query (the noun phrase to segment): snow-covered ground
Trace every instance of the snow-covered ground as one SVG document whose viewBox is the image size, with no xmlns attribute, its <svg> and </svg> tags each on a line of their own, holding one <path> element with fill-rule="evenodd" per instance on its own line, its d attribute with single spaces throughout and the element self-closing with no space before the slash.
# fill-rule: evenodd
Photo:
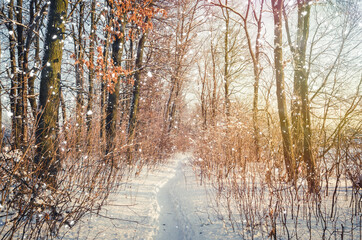
<svg viewBox="0 0 362 240">
<path fill-rule="evenodd" d="M 156 170 L 141 173 L 139 177 L 133 179 L 120 191 L 111 195 L 107 205 L 100 211 L 99 215 L 93 214 L 86 217 L 79 223 L 71 229 L 67 229 L 67 232 L 63 239 L 163 239 L 167 240 L 188 239 L 238 239 L 237 235 L 231 231 L 229 231 L 227 226 L 222 219 L 210 214 L 210 206 L 207 205 L 207 190 L 197 182 L 189 162 L 191 158 L 191 154 L 176 154 L 167 163 Z"/>
<path fill-rule="evenodd" d="M 192 154 L 177 154 L 156 170 L 142 172 L 138 177 L 132 179 L 118 192 L 111 195 L 107 205 L 97 214 L 89 215 L 68 231 L 63 239 L 102 239 L 106 240 L 117 239 L 142 239 L 171 240 L 188 239 L 193 240 L 212 239 L 268 239 L 271 231 L 270 220 L 268 216 L 269 205 L 275 206 L 266 197 L 264 202 L 247 202 L 255 200 L 247 198 L 242 211 L 256 211 L 252 227 L 245 222 L 245 212 L 238 212 L 239 205 L 230 204 L 234 212 L 229 216 L 224 200 L 215 203 L 215 189 L 208 185 L 200 185 L 200 179 L 196 177 L 191 165 Z M 300 219 L 285 215 L 283 219 L 276 218 L 276 229 L 281 239 L 287 239 L 287 233 L 294 239 L 322 239 L 324 235 L 320 229 L 324 227 L 311 216 L 309 223 L 305 220 L 304 211 L 310 205 L 301 202 Z M 350 223 L 351 207 L 350 198 L 341 198 L 336 206 L 339 214 L 333 222 L 327 221 L 326 236 L 337 238 L 344 234 L 347 239 L 360 239 L 361 233 L 361 215 L 355 217 Z M 329 214 L 330 202 L 329 198 L 320 206 L 323 207 L 320 218 Z M 289 213 L 293 203 L 285 201 L 290 198 L 285 198 L 282 206 L 285 213 Z M 233 231 L 228 217 L 242 224 Z M 289 232 L 285 233 L 284 223 Z M 266 214 L 262 215 L 265 209 Z"/>
</svg>

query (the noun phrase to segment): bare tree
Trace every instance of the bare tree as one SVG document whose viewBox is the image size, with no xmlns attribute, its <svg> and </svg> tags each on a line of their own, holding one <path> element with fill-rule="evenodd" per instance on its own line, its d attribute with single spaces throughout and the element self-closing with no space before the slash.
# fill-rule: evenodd
<svg viewBox="0 0 362 240">
<path fill-rule="evenodd" d="M 278 109 L 281 131 L 282 136 L 283 140 L 283 147 L 284 157 L 286 168 L 288 173 L 289 181 L 295 181 L 295 159 L 292 139 L 291 134 L 290 125 L 288 117 L 288 111 L 286 102 L 286 98 L 284 76 L 283 55 L 283 51 L 282 47 L 283 43 L 282 38 L 282 24 L 283 0 L 272 0 L 272 6 L 274 21 L 274 54 L 275 74 L 276 78 Z"/>
<path fill-rule="evenodd" d="M 118 120 L 118 110 L 120 95 L 120 87 L 122 79 L 119 75 L 118 79 L 114 85 L 114 90 L 110 91 L 108 97 L 107 116 L 106 120 L 107 140 L 107 152 L 109 152 L 114 145 L 116 141 L 117 126 Z M 121 67 L 122 61 L 123 50 L 125 35 L 125 31 L 126 19 L 120 19 L 116 27 L 120 33 L 115 36 L 115 40 L 112 44 L 112 56 L 113 62 L 116 67 Z"/>
<path fill-rule="evenodd" d="M 302 160 L 306 163 L 307 169 L 307 176 L 310 192 L 318 192 L 319 186 L 315 160 L 313 155 L 311 121 L 309 94 L 308 74 L 306 66 L 306 58 L 308 38 L 309 34 L 310 16 L 310 12 L 311 6 L 310 1 L 298 1 L 298 10 L 297 37 L 295 47 L 291 42 L 291 40 L 288 23 L 284 8 L 283 10 L 288 40 L 293 55 L 294 69 L 294 85 L 292 107 L 292 130 L 296 156 L 298 161 Z"/>
<path fill-rule="evenodd" d="M 46 37 L 44 46 L 46 46 L 42 63 L 44 67 L 41 74 L 39 105 L 41 112 L 38 119 L 39 124 L 36 130 L 36 134 L 37 154 L 35 160 L 37 167 L 36 171 L 40 177 L 54 187 L 56 187 L 56 177 L 60 163 L 58 153 L 58 136 L 57 132 L 58 126 L 58 120 L 60 95 L 61 68 L 64 36 L 65 34 L 65 27 L 64 20 L 67 16 L 67 10 L 68 0 L 51 0 L 49 8 L 49 14 Z"/>
</svg>

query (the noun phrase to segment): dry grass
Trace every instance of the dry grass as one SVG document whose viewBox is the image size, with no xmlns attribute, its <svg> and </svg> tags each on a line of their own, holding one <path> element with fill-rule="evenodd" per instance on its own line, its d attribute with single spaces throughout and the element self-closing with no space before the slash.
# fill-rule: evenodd
<svg viewBox="0 0 362 240">
<path fill-rule="evenodd" d="M 335 147 L 324 156 L 325 160 L 317 159 L 321 176 L 320 182 L 321 190 L 319 194 L 310 194 L 308 190 L 305 165 L 299 162 L 298 171 L 299 178 L 296 185 L 286 182 L 287 174 L 284 168 L 281 142 L 276 130 L 279 126 L 268 126 L 263 123 L 260 128 L 265 130 L 261 135 L 261 158 L 258 162 L 254 156 L 253 126 L 247 121 L 248 117 L 229 117 L 229 121 L 220 118 L 217 124 L 201 131 L 202 134 L 194 136 L 195 143 L 194 160 L 193 164 L 196 172 L 202 182 L 212 187 L 214 191 L 210 192 L 210 197 L 213 207 L 213 211 L 244 239 L 328 239 L 332 238 L 343 239 L 359 239 L 361 235 L 361 225 L 362 195 L 359 187 L 350 180 L 361 172 L 361 146 L 352 143 L 347 140 L 335 145 Z"/>
</svg>

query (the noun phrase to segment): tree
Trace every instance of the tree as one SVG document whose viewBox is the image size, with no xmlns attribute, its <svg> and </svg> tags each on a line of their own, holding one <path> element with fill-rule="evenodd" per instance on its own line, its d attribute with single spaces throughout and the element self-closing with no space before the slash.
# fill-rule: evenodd
<svg viewBox="0 0 362 240">
<path fill-rule="evenodd" d="M 190 51 L 192 48 L 192 44 L 196 44 L 193 38 L 196 30 L 202 23 L 197 14 L 197 11 L 200 5 L 200 1 L 180 0 L 182 1 L 174 1 L 171 9 L 169 15 L 171 15 L 170 23 L 167 27 L 172 29 L 173 31 L 169 33 L 170 40 L 169 45 L 171 52 L 165 54 L 170 54 L 170 58 L 167 63 L 171 68 L 169 80 L 169 91 L 166 104 L 165 117 L 165 126 L 168 132 L 175 130 L 177 119 L 179 119 L 180 115 L 181 104 L 183 91 L 185 87 L 186 77 L 195 56 Z"/>
<path fill-rule="evenodd" d="M 11 80 L 11 89 L 9 95 L 11 108 L 12 120 L 12 136 L 15 148 L 20 148 L 20 125 L 18 124 L 16 116 L 17 116 L 19 106 L 18 89 L 19 88 L 17 71 L 16 70 L 16 42 L 14 26 L 13 22 L 14 18 L 14 12 L 13 14 L 14 4 L 14 0 L 11 0 L 8 5 L 8 19 L 10 20 L 7 26 L 9 33 L 8 38 L 9 36 L 10 49 L 9 47 L 10 65 L 10 72 L 9 76 Z"/>
<path fill-rule="evenodd" d="M 137 116 L 139 109 L 140 87 L 141 71 L 143 64 L 143 62 L 142 64 L 144 52 L 145 42 L 147 37 L 147 33 L 146 32 L 141 35 L 141 36 L 138 43 L 137 49 L 137 53 L 135 65 L 136 70 L 134 77 L 134 82 L 132 95 L 132 99 L 130 109 L 129 121 L 128 126 L 128 144 L 132 144 L 135 135 L 137 120 Z M 130 158 L 130 155 L 127 157 Z"/>
<path fill-rule="evenodd" d="M 35 81 L 41 64 L 40 53 L 40 37 L 37 33 L 33 38 L 33 32 L 34 30 L 38 32 L 41 25 L 40 22 L 44 18 L 46 10 L 46 4 L 41 8 L 40 6 L 42 1 L 31 0 L 30 2 L 30 9 L 29 16 L 30 19 L 29 23 L 31 27 L 27 30 L 28 34 L 26 46 L 25 48 L 27 49 L 26 54 L 30 54 L 28 50 L 33 43 L 35 49 L 34 60 L 35 61 L 33 69 L 28 69 L 27 72 L 29 74 L 28 83 L 28 97 L 33 117 L 35 120 L 37 116 L 37 107 L 35 91 Z M 27 55 L 25 59 L 30 59 Z M 32 39 L 35 38 L 35 40 Z"/>
<path fill-rule="evenodd" d="M 107 112 L 106 122 L 107 140 L 107 153 L 111 150 L 115 143 L 117 130 L 118 114 L 118 110 L 120 94 L 120 84 L 122 79 L 120 74 L 117 80 L 114 84 L 114 89 L 111 91 L 109 91 L 108 99 Z M 112 44 L 112 59 L 115 66 L 121 68 L 122 59 L 124 42 L 126 19 L 123 19 L 116 22 L 118 26 L 114 26 L 118 29 L 119 33 L 115 35 L 115 40 Z"/>
<path fill-rule="evenodd" d="M 289 28 L 288 18 L 284 7 L 283 10 L 288 41 L 292 53 L 294 72 L 292 110 L 292 134 L 295 147 L 294 148 L 298 165 L 301 160 L 303 160 L 307 167 L 307 178 L 309 186 L 309 190 L 312 192 L 318 192 L 318 180 L 317 171 L 312 149 L 312 137 L 310 113 L 310 103 L 308 94 L 309 88 L 308 79 L 309 79 L 306 60 L 308 39 L 309 34 L 311 2 L 308 0 L 298 0 L 297 4 L 298 10 L 297 30 L 296 39 L 296 44 L 293 45 Z"/>
<path fill-rule="evenodd" d="M 309 186 L 309 190 L 312 192 L 318 192 L 319 190 L 317 171 L 312 149 L 312 138 L 311 123 L 309 94 L 308 76 L 307 71 L 305 67 L 306 61 L 305 62 L 306 56 L 307 43 L 309 32 L 310 2 L 309 0 L 305 1 L 299 0 L 298 3 L 298 19 L 297 42 L 297 46 L 295 56 L 295 74 L 294 78 L 296 90 L 297 92 L 299 88 L 301 93 L 296 96 L 300 96 L 301 104 L 302 127 L 303 131 L 303 159 L 306 164 L 307 168 L 307 178 Z M 299 125 L 299 120 L 296 120 L 296 124 Z M 299 129 L 298 125 L 296 128 Z M 297 110 L 299 108 L 297 105 Z M 296 136 L 298 138 L 300 137 Z"/>
<path fill-rule="evenodd" d="M 224 5 L 220 0 L 216 3 L 212 3 L 216 6 L 218 6 L 230 11 L 237 15 L 241 20 L 241 24 L 244 31 L 247 43 L 247 46 L 249 53 L 253 66 L 254 81 L 253 88 L 254 93 L 253 96 L 253 108 L 252 106 L 253 118 L 254 137 L 255 145 L 255 155 L 258 160 L 260 156 L 260 139 L 259 135 L 260 135 L 258 115 L 259 89 L 260 80 L 260 76 L 262 71 L 262 67 L 260 65 L 260 61 L 262 46 L 262 38 L 261 34 L 263 21 L 262 20 L 264 4 L 264 0 L 261 0 L 258 4 L 253 2 L 254 1 L 248 0 L 246 8 L 245 13 L 243 14 L 228 6 L 227 5 L 227 0 Z M 255 46 L 252 42 L 252 37 L 250 33 L 251 29 L 249 21 L 250 21 L 250 15 L 255 23 L 256 27 Z M 259 11 L 255 8 L 259 3 Z"/>
<path fill-rule="evenodd" d="M 27 91 L 28 83 L 26 73 L 26 64 L 28 63 L 28 59 L 25 59 L 25 42 L 23 20 L 23 0 L 17 0 L 16 8 L 16 16 L 17 26 L 16 24 L 17 36 L 18 70 L 17 74 L 18 74 L 17 80 L 18 82 L 18 93 L 19 103 L 17 107 L 16 114 L 17 124 L 20 128 L 19 139 L 19 144 L 18 142 L 19 147 L 25 148 L 27 143 L 27 137 L 28 139 L 27 132 L 28 132 L 27 125 L 28 124 L 27 117 L 27 104 L 28 100 L 27 95 Z M 27 53 L 30 50 L 26 50 Z"/>
<path fill-rule="evenodd" d="M 77 32 L 74 28 L 74 25 L 72 25 L 72 30 L 74 45 L 74 53 L 76 61 L 75 65 L 76 89 L 77 93 L 76 94 L 76 118 L 77 140 L 78 146 L 82 140 L 84 116 L 84 112 L 83 108 L 84 104 L 83 92 L 84 84 L 84 50 L 85 46 L 84 33 L 84 11 L 85 5 L 83 1 L 78 4 L 79 8 L 78 23 L 77 28 Z"/>
<path fill-rule="evenodd" d="M 227 118 L 229 118 L 230 114 L 230 92 L 229 94 L 230 88 L 230 76 L 229 69 L 230 71 L 229 60 L 229 36 L 230 32 L 229 24 L 230 22 L 229 9 L 225 8 L 227 9 L 223 9 L 223 15 L 225 23 L 224 44 L 224 74 L 223 76 L 224 80 L 224 84 L 225 104 L 225 113 Z M 227 0 L 225 0 L 226 7 L 228 3 Z"/>
<path fill-rule="evenodd" d="M 295 181 L 295 159 L 293 145 L 290 128 L 290 125 L 288 117 L 288 111 L 286 101 L 285 87 L 284 76 L 283 55 L 283 51 L 282 47 L 283 43 L 282 38 L 282 22 L 283 0 L 272 0 L 272 6 L 274 22 L 274 58 L 276 85 L 277 89 L 276 91 L 277 97 L 279 118 L 280 122 L 281 132 L 283 140 L 283 146 L 284 158 L 289 181 Z"/>
<path fill-rule="evenodd" d="M 94 92 L 94 88 L 95 68 L 94 64 L 95 52 L 96 30 L 96 21 L 95 17 L 96 13 L 95 14 L 96 8 L 96 1 L 92 0 L 91 5 L 91 20 L 90 31 L 89 52 L 89 63 L 88 61 L 89 69 L 88 80 L 89 84 L 88 93 L 87 114 L 87 133 L 88 143 L 89 145 L 92 120 L 93 111 Z"/>
<path fill-rule="evenodd" d="M 36 165 L 36 171 L 41 178 L 53 187 L 56 187 L 56 177 L 60 163 L 58 153 L 58 122 L 60 95 L 61 68 L 65 31 L 65 20 L 67 17 L 67 12 L 68 0 L 51 0 L 50 2 L 46 36 L 44 45 L 45 47 L 44 55 L 42 63 L 44 67 L 41 73 L 39 104 L 40 111 L 37 129 L 36 130 L 36 136 L 37 152 L 35 160 Z"/>
</svg>

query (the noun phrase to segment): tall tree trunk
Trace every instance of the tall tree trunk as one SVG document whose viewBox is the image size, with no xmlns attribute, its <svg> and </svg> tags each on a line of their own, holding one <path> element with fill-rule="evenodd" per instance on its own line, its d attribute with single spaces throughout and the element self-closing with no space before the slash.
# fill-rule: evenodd
<svg viewBox="0 0 362 240">
<path fill-rule="evenodd" d="M 60 164 L 60 160 L 58 154 L 58 122 L 60 94 L 61 68 L 65 30 L 64 20 L 67 16 L 67 10 L 68 0 L 50 0 L 49 14 L 47 26 L 47 32 L 45 38 L 45 50 L 42 63 L 44 66 L 41 75 L 39 105 L 41 112 L 39 116 L 38 125 L 36 131 L 37 155 L 36 153 L 35 162 L 37 165 L 37 172 L 41 178 L 53 187 L 56 187 L 56 177 Z"/>
<path fill-rule="evenodd" d="M 212 65 L 212 69 L 213 87 L 212 91 L 211 108 L 211 124 L 214 125 L 215 125 L 216 118 L 217 102 L 217 86 L 216 67 L 216 51 L 213 45 L 213 43 L 211 40 L 211 49 Z"/>
<path fill-rule="evenodd" d="M 18 94 L 18 87 L 19 89 L 18 79 L 16 57 L 16 40 L 15 36 L 13 23 L 12 22 L 8 24 L 10 46 L 9 50 L 10 60 L 10 71 L 11 85 L 10 96 L 9 94 L 11 108 L 12 118 L 12 140 L 13 144 L 16 149 L 20 147 L 20 127 L 17 122 Z M 10 0 L 8 7 L 9 11 L 8 16 L 10 20 L 14 20 L 14 15 L 13 11 L 14 7 L 14 0 Z"/>
<path fill-rule="evenodd" d="M 29 69 L 28 72 L 29 76 L 28 81 L 28 97 L 32 113 L 34 119 L 36 119 L 37 112 L 37 108 L 35 92 L 35 85 L 36 75 L 39 69 L 40 63 L 41 65 L 40 56 L 40 41 L 38 33 L 35 37 L 34 47 L 35 49 L 35 64 L 34 69 L 29 72 Z M 30 3 L 30 22 L 34 22 L 35 18 L 35 16 L 34 9 L 36 13 L 40 11 L 40 7 L 36 0 L 32 0 Z M 28 44 L 26 45 L 27 53 L 29 53 L 28 49 L 30 49 L 30 46 L 33 41 L 32 40 L 32 31 L 29 31 L 28 34 L 29 35 L 27 38 Z M 39 23 L 35 23 L 38 25 L 33 27 L 39 28 Z M 26 59 L 28 59 L 28 56 L 26 56 Z"/>
<path fill-rule="evenodd" d="M 87 115 L 87 129 L 88 143 L 89 145 L 90 138 L 91 126 L 93 111 L 93 106 L 94 78 L 95 74 L 94 67 L 95 43 L 95 36 L 96 38 L 95 32 L 96 34 L 95 11 L 96 1 L 92 0 L 91 5 L 91 22 L 89 52 L 89 72 L 88 79 L 89 83 L 88 94 Z"/>
<path fill-rule="evenodd" d="M 255 147 L 255 156 L 259 161 L 260 155 L 260 140 L 259 136 L 260 132 L 259 128 L 258 111 L 259 89 L 259 85 L 260 79 L 261 69 L 259 65 L 260 57 L 260 46 L 261 48 L 260 42 L 262 26 L 262 17 L 264 4 L 264 0 L 262 0 L 260 4 L 260 10 L 258 18 L 256 12 L 253 8 L 254 17 L 257 23 L 257 33 L 255 41 L 255 49 L 253 49 L 251 39 L 248 28 L 248 18 L 249 10 L 251 6 L 251 1 L 249 1 L 248 6 L 247 15 L 243 19 L 243 26 L 247 40 L 248 47 L 250 56 L 252 60 L 254 73 L 254 81 L 253 110 L 252 108 L 253 116 L 254 139 Z"/>
<path fill-rule="evenodd" d="M 143 33 L 139 41 L 137 49 L 137 54 L 135 64 L 135 70 L 133 91 L 132 96 L 132 100 L 130 109 L 130 113 L 128 129 L 128 144 L 132 144 L 135 136 L 136 126 L 137 122 L 140 93 L 140 84 L 142 68 L 143 64 L 142 65 L 144 51 L 144 47 L 146 40 L 147 36 L 147 32 Z M 130 161 L 131 159 L 131 152 L 129 152 L 129 156 L 128 157 Z"/>
<path fill-rule="evenodd" d="M 306 49 L 306 40 L 303 36 L 305 30 L 303 29 L 304 15 L 302 4 L 300 4 L 298 0 L 298 13 L 297 36 L 297 43 L 295 47 L 289 43 L 292 50 L 294 63 L 294 76 L 293 87 L 292 110 L 292 133 L 295 146 L 296 162 L 297 160 L 298 165 L 302 159 L 303 155 L 303 134 L 301 110 L 302 105 L 301 86 L 302 78 L 304 78 L 305 69 L 304 69 Z M 287 32 L 289 37 L 289 29 Z M 285 17 L 286 20 L 286 14 Z"/>
<path fill-rule="evenodd" d="M 170 132 L 172 128 L 172 116 L 173 118 L 171 111 L 173 100 L 174 102 L 175 88 L 176 82 L 178 78 L 177 74 L 178 70 L 177 71 L 178 67 L 176 67 L 176 76 L 172 76 L 171 79 L 171 83 L 168 100 L 167 99 L 165 110 L 165 126 L 167 126 L 167 131 Z"/>
<path fill-rule="evenodd" d="M 77 145 L 79 146 L 82 141 L 84 112 L 83 107 L 84 103 L 83 96 L 84 74 L 83 66 L 84 54 L 83 40 L 84 26 L 84 8 L 85 6 L 83 1 L 79 5 L 79 14 L 78 29 L 77 37 L 75 40 L 77 57 L 75 66 L 76 70 L 76 88 L 77 92 L 76 99 L 76 117 L 77 139 Z"/>
<path fill-rule="evenodd" d="M 283 140 L 283 147 L 284 157 L 286 168 L 288 175 L 289 181 L 295 181 L 295 160 L 290 128 L 287 110 L 285 90 L 284 75 L 283 57 L 282 44 L 282 16 L 283 0 L 272 0 L 273 13 L 274 21 L 274 54 L 275 68 L 276 78 L 277 94 L 278 110 L 280 122 L 281 131 Z"/>
<path fill-rule="evenodd" d="M 298 0 L 298 24 L 297 41 L 295 69 L 295 78 L 299 79 L 300 88 L 301 110 L 302 123 L 303 135 L 303 150 L 298 150 L 303 153 L 303 159 L 307 167 L 307 179 L 310 192 L 318 192 L 319 188 L 318 177 L 315 161 L 312 150 L 312 135 L 310 113 L 308 90 L 308 74 L 305 65 L 307 43 L 309 32 L 310 13 L 310 9 L 309 0 Z M 299 135 L 298 139 L 302 137 Z"/>
<path fill-rule="evenodd" d="M 22 21 L 23 16 L 22 12 L 23 8 L 23 0 L 17 0 L 16 13 L 16 19 L 18 23 L 17 26 L 17 42 L 18 64 L 18 78 L 17 76 L 18 82 L 18 106 L 16 110 L 17 114 L 16 115 L 17 120 L 17 124 L 20 129 L 19 145 L 21 148 L 25 148 L 27 143 L 27 83 L 27 78 L 25 73 L 26 69 L 24 67 L 25 64 L 27 64 L 27 60 L 24 57 L 25 54 L 24 49 L 24 28 L 22 24 L 23 20 Z"/>
<path fill-rule="evenodd" d="M 207 86 L 207 64 L 205 61 L 204 65 L 204 69 L 201 69 L 201 67 L 198 63 L 198 67 L 199 77 L 201 81 L 201 94 L 200 98 L 201 102 L 201 114 L 203 122 L 202 125 L 205 130 L 207 127 Z"/>
<path fill-rule="evenodd" d="M 120 114 L 120 126 L 123 126 L 124 123 L 128 124 L 128 120 L 131 102 L 131 97 L 133 86 L 127 80 L 126 83 L 122 85 L 122 90 Z M 125 54 L 127 57 L 127 59 L 133 59 L 134 57 L 134 49 L 133 44 L 134 46 L 134 40 L 131 39 L 133 38 L 129 38 L 127 44 L 128 48 L 124 48 L 125 50 Z M 127 71 L 132 71 L 134 68 L 134 61 L 126 61 L 125 63 L 125 67 Z M 132 76 L 127 76 L 128 80 Z"/>
<path fill-rule="evenodd" d="M 106 149 L 107 153 L 114 147 L 116 141 L 117 125 L 118 115 L 118 111 L 120 92 L 120 88 L 121 76 L 118 76 L 117 82 L 115 84 L 114 91 L 109 93 L 108 97 L 107 114 L 106 122 L 107 140 L 107 145 Z M 121 66 L 124 42 L 124 30 L 125 20 L 122 24 L 120 20 L 118 23 L 120 28 L 121 36 L 115 35 L 116 38 L 112 45 L 112 57 L 114 66 L 118 67 Z"/>
<path fill-rule="evenodd" d="M 105 142 L 106 132 L 106 117 L 107 97 L 107 92 L 106 79 L 102 78 L 101 87 L 101 108 L 100 127 L 100 136 L 102 143 L 107 143 Z M 111 37 L 109 32 L 108 30 L 105 37 L 106 41 L 103 53 L 103 56 L 105 64 L 105 71 L 108 71 L 108 63 L 109 49 L 110 37 Z M 111 24 L 111 20 L 109 17 L 108 22 L 109 27 Z"/>
<path fill-rule="evenodd" d="M 180 79 L 179 74 L 179 70 L 176 70 L 176 75 L 173 79 L 173 84 L 171 88 L 169 101 L 168 102 L 166 108 L 167 106 L 168 120 L 168 132 L 171 132 L 172 129 L 174 129 L 175 122 L 177 121 L 177 116 L 179 100 L 181 92 L 182 86 L 182 79 Z M 181 62 L 178 62 L 179 66 L 177 69 L 181 69 Z"/>
<path fill-rule="evenodd" d="M 224 57 L 224 84 L 225 104 L 225 113 L 227 118 L 229 118 L 230 114 L 230 103 L 229 94 L 230 96 L 229 89 L 230 82 L 229 77 L 229 19 L 230 21 L 229 14 L 229 10 L 225 9 L 224 17 L 225 23 L 224 45 L 224 52 L 225 50 Z M 227 0 L 225 4 L 226 6 L 227 4 Z"/>
<path fill-rule="evenodd" d="M 254 87 L 253 106 L 253 123 L 254 133 L 255 153 L 256 159 L 259 160 L 260 156 L 259 151 L 260 153 L 260 140 L 259 135 L 260 133 L 258 115 L 258 104 L 259 92 L 258 94 L 259 88 L 260 74 L 260 70 L 257 63 L 256 67 L 255 65 L 254 68 Z"/>
</svg>

